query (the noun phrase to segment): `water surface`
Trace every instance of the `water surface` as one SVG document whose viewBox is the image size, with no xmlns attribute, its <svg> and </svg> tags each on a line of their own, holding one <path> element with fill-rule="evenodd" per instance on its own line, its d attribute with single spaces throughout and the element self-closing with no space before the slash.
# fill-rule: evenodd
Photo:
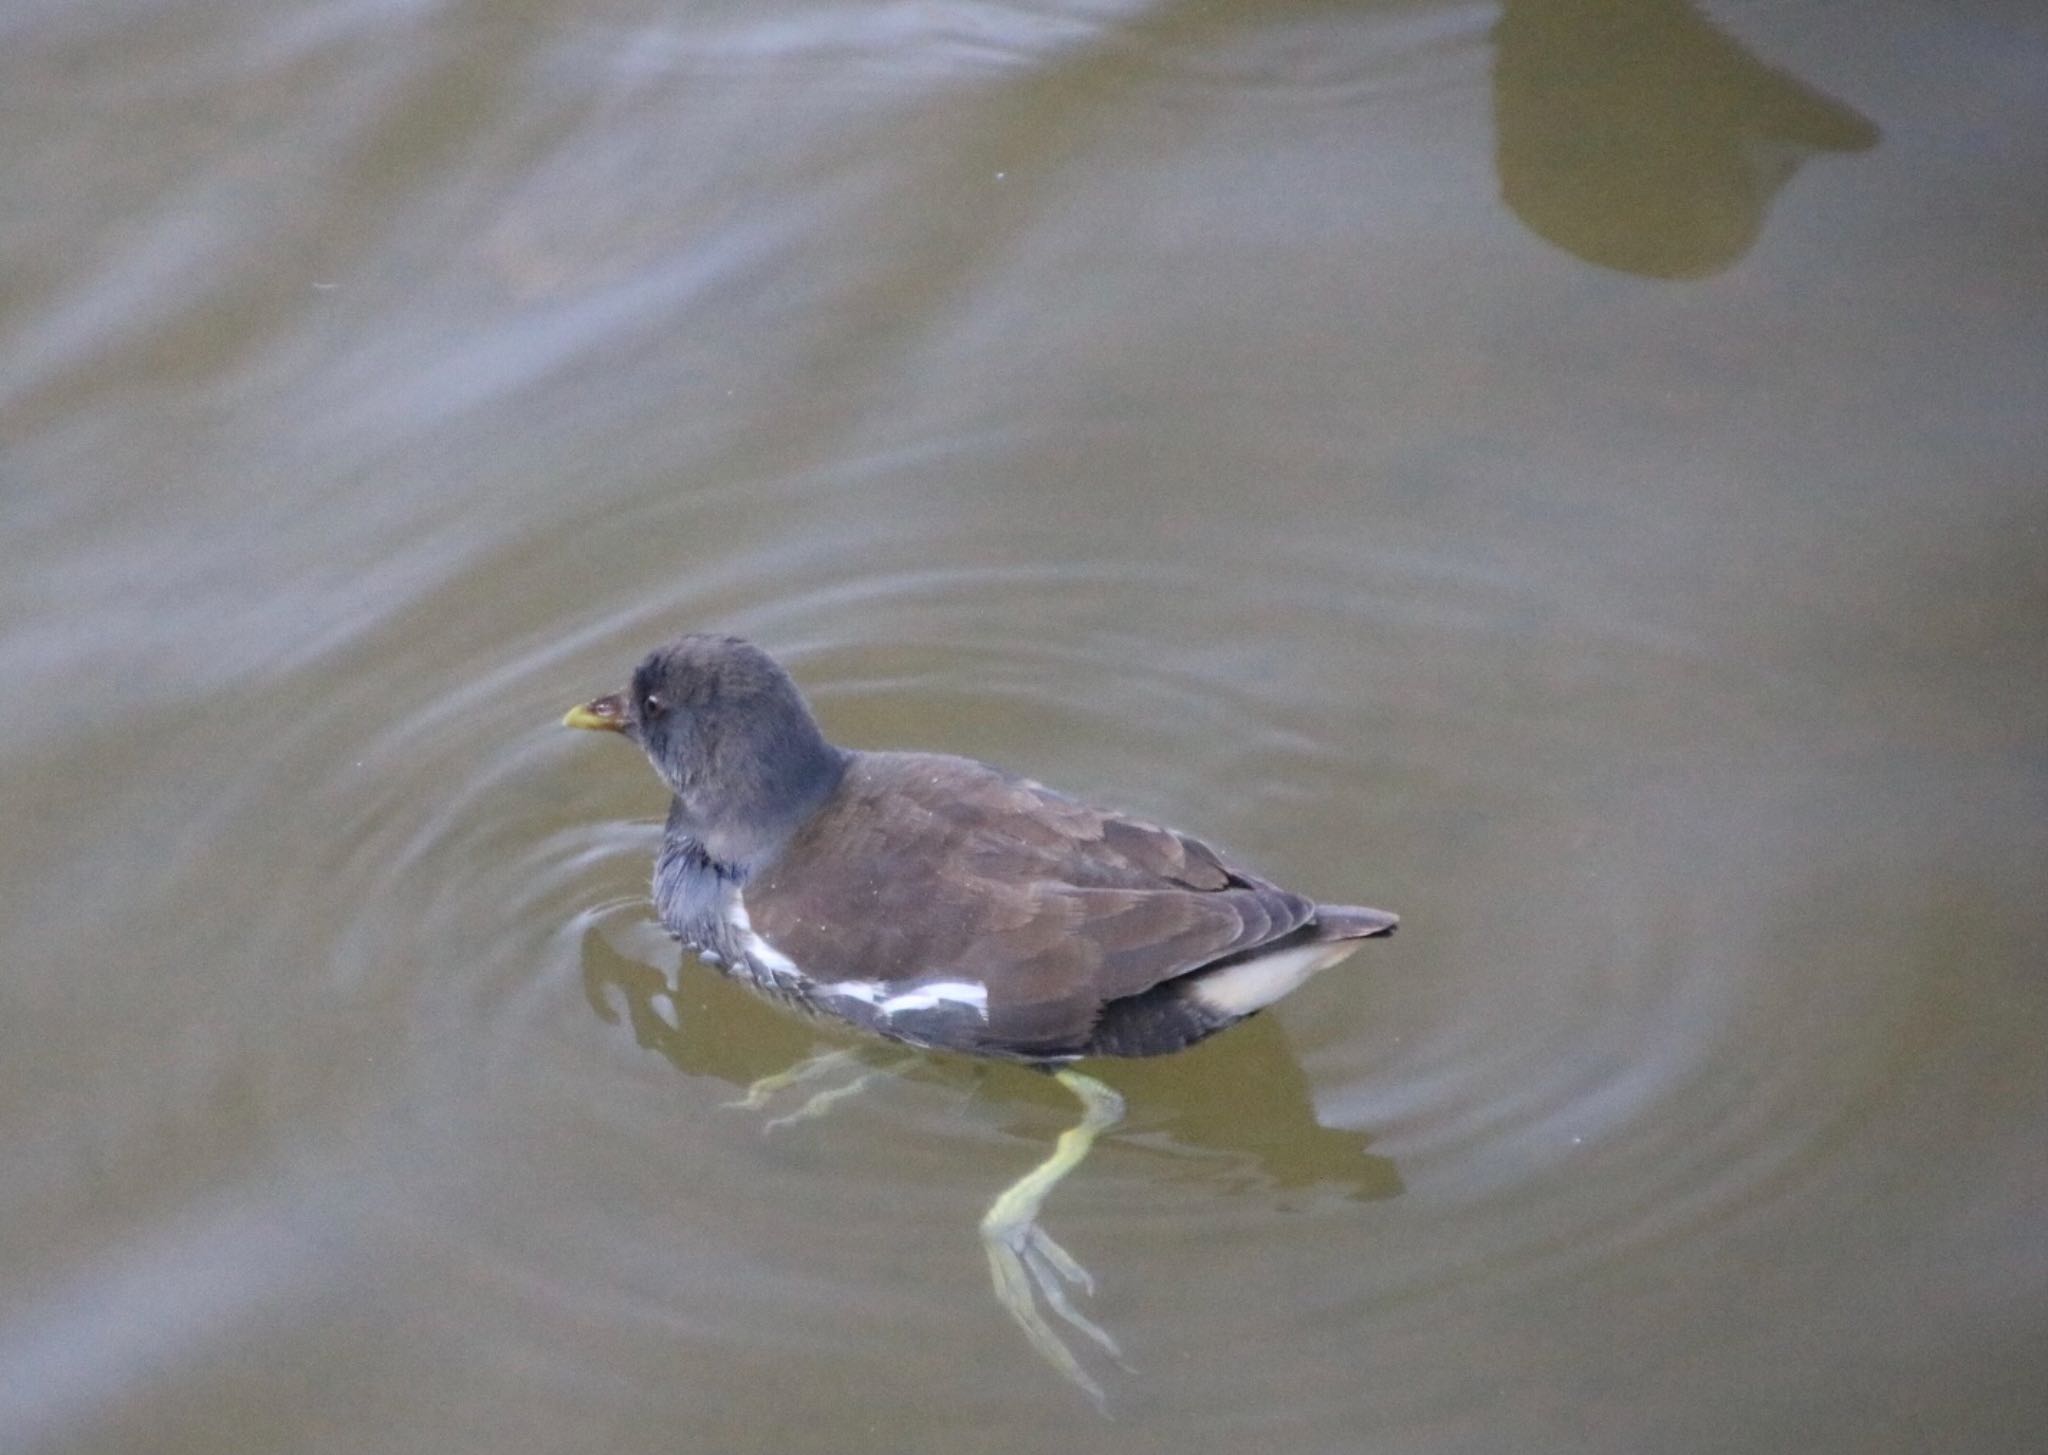
<svg viewBox="0 0 2048 1455">
<path fill-rule="evenodd" d="M 24 1451 L 1772 1451 L 2013 1451 L 2039 1441 L 2048 1337 L 2048 985 L 2048 251 L 2048 29 L 2024 3 L 1103 5 L 171 3 L 17 8 L 0 23 L 0 681 L 0 1139 L 0 1445 Z M 1304 891 L 1398 908 L 1403 934 L 1184 1058 L 1104 1067 L 1132 1114 L 1052 1200 L 1046 1223 L 1101 1279 L 1090 1309 L 1125 1345 L 1105 1419 L 1027 1349 L 989 1295 L 974 1219 L 1072 1116 L 1060 1091 L 1027 1072 L 921 1058 L 822 1119 L 772 1133 L 727 1101 L 825 1041 L 667 947 L 644 899 L 661 792 L 636 754 L 555 725 L 667 634 L 741 631 L 787 660 L 842 743 L 962 751 L 1201 833 Z"/>
</svg>

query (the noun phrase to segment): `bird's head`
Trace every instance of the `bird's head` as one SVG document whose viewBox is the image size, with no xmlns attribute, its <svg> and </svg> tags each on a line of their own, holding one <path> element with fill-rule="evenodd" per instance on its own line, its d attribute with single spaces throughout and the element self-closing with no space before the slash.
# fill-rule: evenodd
<svg viewBox="0 0 2048 1455">
<path fill-rule="evenodd" d="M 675 797 L 669 828 L 694 840 L 716 861 L 749 866 L 772 854 L 837 785 L 845 756 L 827 742 L 791 677 L 760 648 L 734 637 L 692 633 L 654 651 L 636 668 L 628 689 L 573 708 L 563 720 L 570 727 L 616 731 L 638 743 Z"/>
</svg>

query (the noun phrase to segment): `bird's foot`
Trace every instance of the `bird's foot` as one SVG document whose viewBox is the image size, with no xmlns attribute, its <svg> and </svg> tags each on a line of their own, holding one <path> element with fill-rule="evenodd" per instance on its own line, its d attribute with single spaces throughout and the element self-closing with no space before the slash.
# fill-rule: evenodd
<svg viewBox="0 0 2048 1455">
<path fill-rule="evenodd" d="M 1003 1192 L 982 1218 L 980 1230 L 996 1295 L 1036 1351 L 1103 1409 L 1107 1400 L 1101 1385 L 1089 1375 L 1040 1306 L 1093 1342 L 1125 1369 L 1120 1350 L 1112 1335 L 1073 1306 L 1069 1286 L 1091 1295 L 1096 1284 L 1085 1267 L 1039 1226 L 1038 1216 L 1051 1189 L 1083 1159 L 1099 1133 L 1121 1120 L 1124 1100 L 1111 1088 L 1079 1073 L 1063 1070 L 1056 1075 L 1084 1104 L 1083 1122 L 1063 1133 L 1053 1154 Z"/>
</svg>

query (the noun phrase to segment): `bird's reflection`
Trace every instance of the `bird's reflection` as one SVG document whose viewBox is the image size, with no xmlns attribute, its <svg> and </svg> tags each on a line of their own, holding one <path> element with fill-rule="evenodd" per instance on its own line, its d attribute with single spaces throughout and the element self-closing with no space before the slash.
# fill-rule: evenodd
<svg viewBox="0 0 2048 1455">
<path fill-rule="evenodd" d="M 1727 268 L 1754 242 L 1771 200 L 1805 158 L 1815 152 L 1860 152 L 1877 144 L 1878 129 L 1855 110 L 1763 62 L 1681 0 L 1507 0 L 1495 34 L 1494 94 L 1498 177 L 1504 199 L 1522 221 L 1547 240 L 1587 260 L 1630 273 L 1663 278 L 1701 277 Z"/>
<path fill-rule="evenodd" d="M 1362 1201 L 1392 1197 L 1404 1188 L 1392 1161 L 1369 1152 L 1365 1135 L 1318 1125 L 1304 1079 L 1277 1020 L 1261 1015 L 1180 1055 L 1141 1061 L 1095 1061 L 1088 1069 L 1125 1095 L 1129 1112 L 1113 1138 L 1117 1145 L 1160 1157 L 1220 1184 L 1273 1189 L 1284 1198 L 1334 1193 Z M 664 970 L 621 952 L 594 928 L 584 937 L 582 961 L 585 990 L 592 1008 L 608 1022 L 627 1021 L 637 1040 L 688 1075 L 712 1077 L 743 1089 L 817 1050 L 818 1027 L 762 1002 L 752 993 L 686 958 L 673 997 Z M 901 1073 L 972 1082 L 983 1097 L 1009 1104 L 1052 1107 L 1068 1115 L 1072 1099 L 1048 1078 L 1016 1068 L 919 1055 L 906 1062 Z"/>
</svg>

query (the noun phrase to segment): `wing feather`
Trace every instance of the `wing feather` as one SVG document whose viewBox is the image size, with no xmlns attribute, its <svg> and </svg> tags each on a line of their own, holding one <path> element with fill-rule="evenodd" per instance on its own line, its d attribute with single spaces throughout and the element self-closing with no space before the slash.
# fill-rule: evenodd
<svg viewBox="0 0 2048 1455">
<path fill-rule="evenodd" d="M 816 979 L 904 983 L 944 976 L 973 979 L 990 987 L 987 1041 L 1016 1049 L 1078 1047 L 1107 1004 L 1292 933 L 1314 917 L 1314 904 L 1250 874 L 1190 836 L 1084 804 L 970 760 L 911 754 L 864 754 L 856 757 L 837 796 L 744 891 L 755 929 Z"/>
</svg>

